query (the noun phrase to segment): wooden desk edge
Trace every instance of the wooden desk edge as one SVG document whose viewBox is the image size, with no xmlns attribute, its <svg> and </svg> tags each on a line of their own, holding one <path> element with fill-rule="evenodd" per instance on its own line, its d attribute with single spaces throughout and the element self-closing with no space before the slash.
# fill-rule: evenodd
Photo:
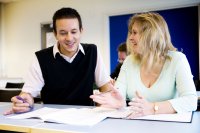
<svg viewBox="0 0 200 133">
<path fill-rule="evenodd" d="M 79 132 L 71 131 L 64 131 L 60 130 L 48 129 L 41 128 L 29 127 L 19 126 L 7 124 L 1 124 L 0 126 L 0 130 L 12 131 L 16 132 L 20 132 L 33 133 L 77 133 Z"/>
<path fill-rule="evenodd" d="M 79 133 L 81 132 L 69 131 L 57 130 L 51 129 L 37 128 L 32 128 L 31 131 L 31 133 Z"/>
<path fill-rule="evenodd" d="M 5 124 L 1 124 L 0 127 L 1 130 L 11 131 L 22 132 L 30 133 L 31 131 L 31 127 L 18 126 L 14 125 Z"/>
</svg>

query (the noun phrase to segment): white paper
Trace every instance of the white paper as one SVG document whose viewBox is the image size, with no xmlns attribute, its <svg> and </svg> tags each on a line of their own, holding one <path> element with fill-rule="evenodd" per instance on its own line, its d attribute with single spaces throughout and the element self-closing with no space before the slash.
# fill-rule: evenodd
<svg viewBox="0 0 200 133">
<path fill-rule="evenodd" d="M 31 112 L 20 114 L 8 117 L 8 118 L 15 119 L 16 119 L 37 118 L 42 120 L 45 122 L 51 122 L 68 124 L 75 125 L 81 125 L 92 126 L 107 118 L 107 117 L 114 118 L 125 118 L 132 112 L 129 108 L 125 108 L 120 110 L 100 107 L 92 108 L 79 108 L 81 109 L 73 108 L 60 109 L 52 108 L 45 107 Z M 152 115 L 141 117 L 136 118 L 134 119 L 147 120 L 152 120 L 169 121 L 186 122 L 190 122 L 192 117 L 192 112 L 187 112 L 189 113 L 173 114 L 166 114 Z"/>
<path fill-rule="evenodd" d="M 39 109 L 31 112 L 20 114 L 8 117 L 8 118 L 15 119 L 16 119 L 37 118 L 47 122 L 52 122 L 68 124 L 77 125 L 86 125 L 90 126 L 94 125 L 107 118 L 107 117 L 122 118 L 123 118 L 130 114 L 131 113 L 123 110 L 121 110 L 111 109 L 99 107 L 93 108 L 79 108 L 81 109 L 72 108 L 60 109 L 44 107 L 44 108 Z"/>
<path fill-rule="evenodd" d="M 48 114 L 50 114 L 54 112 L 58 112 L 60 109 L 53 108 L 43 107 L 43 108 L 33 111 L 25 113 L 18 114 L 13 116 L 8 117 L 8 118 L 17 119 L 21 119 L 32 118 L 36 118 L 44 120 L 44 118 L 43 117 Z"/>
<path fill-rule="evenodd" d="M 186 112 L 184 113 L 168 114 L 163 114 L 151 115 L 135 118 L 136 119 L 145 120 L 149 120 L 164 121 L 179 122 L 191 122 L 192 118 L 192 112 Z"/>
</svg>

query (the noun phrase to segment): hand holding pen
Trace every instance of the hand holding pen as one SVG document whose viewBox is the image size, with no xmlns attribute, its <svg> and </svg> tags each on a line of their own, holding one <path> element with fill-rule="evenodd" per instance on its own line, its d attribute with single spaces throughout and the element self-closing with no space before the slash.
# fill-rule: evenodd
<svg viewBox="0 0 200 133">
<path fill-rule="evenodd" d="M 24 100 L 21 96 L 16 96 L 17 99 L 22 101 L 24 103 L 28 103 L 28 102 Z M 33 108 L 33 106 L 29 105 L 28 107 L 29 107 L 31 111 Z"/>
<path fill-rule="evenodd" d="M 11 98 L 12 104 L 13 102 L 12 108 L 5 112 L 4 111 L 4 115 L 7 115 L 15 113 L 21 113 L 31 111 L 33 108 L 33 102 L 34 104 L 33 98 L 30 94 L 26 93 L 23 93 L 18 96 L 15 96 Z"/>
</svg>

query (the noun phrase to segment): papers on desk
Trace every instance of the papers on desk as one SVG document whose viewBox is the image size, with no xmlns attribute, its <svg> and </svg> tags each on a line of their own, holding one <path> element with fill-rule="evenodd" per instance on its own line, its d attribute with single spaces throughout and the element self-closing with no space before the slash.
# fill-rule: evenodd
<svg viewBox="0 0 200 133">
<path fill-rule="evenodd" d="M 127 108 L 120 110 L 104 108 L 100 107 L 93 108 L 79 108 L 81 109 L 73 108 L 60 109 L 52 108 L 45 107 L 31 112 L 20 114 L 12 116 L 8 116 L 8 118 L 14 119 L 18 119 L 35 118 L 40 119 L 45 122 L 51 122 L 67 124 L 76 125 L 81 125 L 92 126 L 109 117 L 112 118 L 126 118 L 132 111 Z M 192 112 L 187 112 L 189 113 L 175 114 L 167 114 L 151 115 L 137 118 L 135 119 L 144 120 L 154 120 L 165 121 L 184 122 L 191 122 L 192 116 Z"/>
<path fill-rule="evenodd" d="M 140 117 L 134 119 L 141 120 L 148 120 L 157 121 L 161 121 L 176 122 L 191 123 L 192 119 L 192 117 L 193 113 L 191 112 L 185 112 L 185 113 L 169 114 L 165 114 L 151 115 Z"/>
<path fill-rule="evenodd" d="M 17 119 L 35 118 L 43 120 L 45 122 L 51 122 L 68 124 L 75 125 L 84 125 L 91 126 L 96 124 L 108 117 L 119 118 L 124 118 L 130 114 L 130 111 L 128 110 L 120 110 L 104 108 L 100 107 L 93 108 L 79 108 L 81 109 L 73 108 L 60 109 L 52 108 L 45 107 L 31 112 L 20 114 L 8 117 L 8 118 Z"/>
</svg>

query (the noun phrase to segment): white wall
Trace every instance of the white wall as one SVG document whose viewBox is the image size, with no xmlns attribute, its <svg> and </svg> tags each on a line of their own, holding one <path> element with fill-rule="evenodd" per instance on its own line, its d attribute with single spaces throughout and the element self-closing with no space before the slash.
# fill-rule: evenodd
<svg viewBox="0 0 200 133">
<path fill-rule="evenodd" d="M 1 18 L 2 18 L 2 4 L 0 3 L 0 46 L 1 46 L 2 43 L 1 39 L 2 40 L 2 32 L 1 32 L 2 31 L 2 19 Z M 1 47 L 0 47 L 1 48 Z M 1 57 L 1 56 L 0 57 Z"/>
<path fill-rule="evenodd" d="M 200 0 L 147 0 L 22 0 L 6 4 L 3 9 L 4 12 L 3 17 L 3 25 L 2 36 L 4 40 L 0 47 L 0 48 L 4 48 L 0 52 L 3 52 L 3 62 L 0 62 L 0 69 L 3 65 L 3 70 L 0 70 L 0 73 L 4 73 L 4 76 L 11 77 L 23 77 L 25 76 L 34 54 L 34 52 L 41 49 L 40 24 L 45 22 L 49 22 L 52 20 L 52 16 L 55 11 L 60 8 L 69 6 L 75 8 L 79 12 L 82 17 L 83 22 L 84 34 L 82 38 L 82 42 L 93 43 L 97 44 L 102 54 L 105 63 L 109 71 L 110 67 L 109 40 L 109 33 L 108 16 L 111 15 L 123 14 L 136 12 L 153 10 L 158 9 L 165 9 L 195 5 L 200 2 Z"/>
<path fill-rule="evenodd" d="M 0 77 L 4 77 L 5 75 L 4 67 L 5 65 L 3 56 L 5 51 L 4 49 L 4 45 L 2 44 L 6 44 L 4 42 L 4 36 L 3 32 L 5 27 L 4 26 L 4 20 L 3 22 L 4 14 L 4 9 L 3 11 L 4 5 L 0 3 Z"/>
</svg>

